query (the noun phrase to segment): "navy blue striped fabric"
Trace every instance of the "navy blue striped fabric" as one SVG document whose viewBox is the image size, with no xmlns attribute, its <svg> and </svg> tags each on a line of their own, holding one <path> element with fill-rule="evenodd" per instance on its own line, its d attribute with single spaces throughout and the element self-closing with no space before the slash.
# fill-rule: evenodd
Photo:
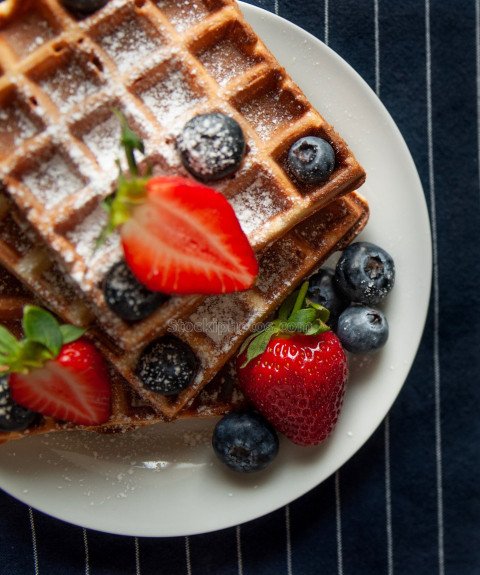
<svg viewBox="0 0 480 575">
<path fill-rule="evenodd" d="M 0 493 L 1 574 L 85 574 L 97 575 L 138 574 L 300 575 L 321 574 L 378 575 L 478 575 L 480 571 L 480 427 L 479 423 L 480 335 L 480 271 L 477 240 L 480 228 L 479 151 L 479 70 L 478 21 L 480 0 L 402 0 L 303 0 L 260 0 L 251 3 L 286 17 L 328 43 L 360 73 L 379 94 L 407 141 L 421 176 L 433 224 L 435 274 L 431 306 L 424 335 L 413 369 L 390 415 L 359 453 L 331 478 L 288 507 L 240 527 L 189 538 L 145 539 L 111 536 L 67 525 L 28 508 L 6 495 Z M 379 66 L 376 70 L 375 17 L 378 16 Z M 35 527 L 35 545 L 32 545 L 31 519 Z"/>
</svg>

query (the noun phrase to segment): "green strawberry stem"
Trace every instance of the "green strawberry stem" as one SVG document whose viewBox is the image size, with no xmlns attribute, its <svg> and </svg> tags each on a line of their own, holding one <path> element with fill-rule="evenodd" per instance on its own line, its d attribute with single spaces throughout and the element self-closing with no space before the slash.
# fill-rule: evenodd
<svg viewBox="0 0 480 575">
<path fill-rule="evenodd" d="M 298 293 L 292 312 L 292 315 L 301 309 L 304 303 L 305 299 L 308 289 L 309 284 L 306 280 L 302 285 Z"/>
<path fill-rule="evenodd" d="M 22 324 L 25 337 L 21 340 L 17 340 L 6 328 L 0 325 L 0 365 L 4 368 L 1 373 L 27 373 L 32 369 L 41 367 L 48 361 L 56 358 L 65 344 L 77 340 L 83 335 L 85 330 L 72 325 L 60 325 L 53 315 L 38 306 L 27 305 L 24 309 Z"/>
<path fill-rule="evenodd" d="M 278 318 L 273 321 L 263 330 L 250 335 L 245 341 L 239 350 L 239 354 L 246 352 L 246 357 L 242 368 L 265 351 L 272 337 L 279 334 L 286 335 L 294 333 L 301 333 L 305 335 L 315 335 L 331 330 L 326 323 L 329 318 L 330 312 L 324 307 L 306 298 L 309 284 L 306 280 L 298 290 L 292 293 L 283 303 L 278 313 Z"/>
<path fill-rule="evenodd" d="M 113 111 L 118 118 L 121 125 L 121 134 L 120 141 L 125 153 L 129 170 L 128 176 L 122 172 L 119 159 L 117 165 L 119 169 L 119 174 L 117 188 L 114 194 L 106 199 L 102 205 L 109 215 L 108 221 L 97 240 L 96 245 L 97 248 L 104 243 L 107 238 L 115 229 L 123 224 L 130 219 L 133 208 L 144 201 L 146 193 L 146 185 L 150 176 L 150 169 L 147 169 L 145 176 L 141 175 L 136 161 L 135 152 L 145 153 L 145 148 L 142 140 L 130 127 L 124 115 L 118 110 Z"/>
<path fill-rule="evenodd" d="M 145 152 L 144 144 L 140 137 L 131 129 L 124 115 L 118 110 L 113 110 L 119 120 L 121 125 L 121 136 L 120 140 L 125 152 L 129 168 L 130 174 L 133 176 L 138 176 L 139 172 L 135 156 L 135 150 L 139 150 L 143 155 Z"/>
</svg>

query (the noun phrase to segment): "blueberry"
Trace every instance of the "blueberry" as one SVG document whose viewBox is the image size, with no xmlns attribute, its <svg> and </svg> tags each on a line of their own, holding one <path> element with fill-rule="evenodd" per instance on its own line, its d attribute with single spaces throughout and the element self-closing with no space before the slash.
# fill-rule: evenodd
<svg viewBox="0 0 480 575">
<path fill-rule="evenodd" d="M 234 471 L 245 473 L 259 471 L 267 467 L 277 455 L 279 447 L 278 437 L 275 431 L 263 417 L 254 412 L 233 412 L 223 417 L 217 424 L 214 430 L 212 441 L 213 449 L 221 461 Z"/>
<path fill-rule="evenodd" d="M 142 320 L 149 316 L 161 305 L 168 299 L 168 296 L 158 292 L 153 292 L 149 290 L 137 280 L 124 261 L 120 261 L 112 266 L 108 272 L 104 280 L 103 289 L 105 300 L 108 306 L 117 316 L 126 321 L 133 322 Z"/>
<path fill-rule="evenodd" d="M 309 278 L 309 286 L 307 294 L 308 299 L 325 307 L 330 311 L 330 316 L 327 323 L 335 329 L 340 313 L 348 306 L 349 302 L 336 286 L 334 279 L 335 273 L 332 268 L 323 268 Z"/>
<path fill-rule="evenodd" d="M 245 152 L 245 139 L 240 125 L 232 118 L 220 113 L 210 113 L 193 117 L 184 127 L 182 133 L 178 138 L 177 143 L 183 164 L 188 171 L 199 180 L 206 182 L 218 180 L 235 172 L 239 167 Z"/>
<path fill-rule="evenodd" d="M 96 11 L 103 7 L 107 4 L 109 0 L 61 0 L 61 2 L 66 9 L 73 12 L 77 12 L 83 14 L 91 14 Z"/>
<path fill-rule="evenodd" d="M 5 432 L 22 431 L 26 429 L 38 419 L 38 414 L 23 407 L 14 402 L 11 396 L 8 383 L 8 376 L 0 376 L 0 431 Z"/>
<path fill-rule="evenodd" d="M 136 374 L 146 388 L 162 395 L 172 395 L 178 393 L 186 388 L 192 383 L 197 371 L 198 361 L 192 349 L 184 342 L 173 336 L 167 335 L 149 344 L 142 353 L 137 365 Z"/>
<path fill-rule="evenodd" d="M 352 302 L 367 304 L 375 304 L 384 299 L 393 287 L 395 279 L 395 267 L 392 257 L 383 249 L 369 242 L 357 242 L 347 247 L 337 263 L 335 279 L 338 287 Z"/>
<path fill-rule="evenodd" d="M 296 179 L 305 184 L 318 184 L 326 180 L 332 172 L 335 166 L 335 154 L 331 145 L 325 140 L 317 137 L 307 136 L 296 141 L 291 147 L 288 154 L 288 166 L 291 172 Z"/>
<path fill-rule="evenodd" d="M 347 308 L 340 316 L 338 321 L 337 334 L 344 348 L 351 353 L 367 353 L 372 352 L 384 346 L 388 338 L 389 330 L 388 323 L 384 314 L 380 311 L 366 306 L 352 305 Z"/>
</svg>

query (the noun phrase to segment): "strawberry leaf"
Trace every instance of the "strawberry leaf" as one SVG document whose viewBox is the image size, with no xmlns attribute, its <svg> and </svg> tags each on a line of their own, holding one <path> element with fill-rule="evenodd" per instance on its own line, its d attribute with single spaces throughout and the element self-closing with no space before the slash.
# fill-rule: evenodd
<svg viewBox="0 0 480 575">
<path fill-rule="evenodd" d="M 25 336 L 29 341 L 41 344 L 55 357 L 59 354 L 63 341 L 62 334 L 58 322 L 49 312 L 38 307 L 29 305 L 25 307 L 22 325 Z"/>
<path fill-rule="evenodd" d="M 260 355 L 265 351 L 272 336 L 278 333 L 284 332 L 286 333 L 291 332 L 302 333 L 306 335 L 315 335 L 331 330 L 327 323 L 330 314 L 329 310 L 321 305 L 311 301 L 306 297 L 309 285 L 307 281 L 302 284 L 300 288 L 291 294 L 283 303 L 278 312 L 278 318 L 271 323 L 266 329 L 258 334 L 252 334 L 245 340 L 240 349 L 239 355 L 243 354 L 246 349 L 246 358 L 241 368 L 245 367 L 251 360 Z"/>
<path fill-rule="evenodd" d="M 245 361 L 241 367 L 245 367 L 249 362 L 260 355 L 265 351 L 272 336 L 280 331 L 280 325 L 276 322 L 272 322 L 265 330 L 261 332 L 252 339 L 248 345 L 246 357 Z"/>
<path fill-rule="evenodd" d="M 243 342 L 239 349 L 238 353 L 239 355 L 243 353 L 243 352 L 254 338 L 258 335 L 255 331 L 255 333 L 250 334 Z"/>
<path fill-rule="evenodd" d="M 288 331 L 297 331 L 304 332 L 309 329 L 309 328 L 317 318 L 317 310 L 310 308 L 306 308 L 304 309 L 300 309 L 292 313 L 286 322 Z"/>
<path fill-rule="evenodd" d="M 102 206 L 109 215 L 107 223 L 96 240 L 95 250 L 102 246 L 113 231 L 130 219 L 133 205 L 144 202 L 146 184 L 151 175 L 152 171 L 148 166 L 142 178 L 140 174 L 135 155 L 136 150 L 145 155 L 145 148 L 142 139 L 130 128 L 124 115 L 118 109 L 113 111 L 121 123 L 121 133 L 120 142 L 124 149 L 129 169 L 129 175 L 125 175 L 122 170 L 120 160 L 116 161 L 119 171 L 118 182 L 116 192 L 102 202 Z"/>
<path fill-rule="evenodd" d="M 33 341 L 25 340 L 18 342 L 17 348 L 11 353 L 7 355 L 0 355 L 0 364 L 7 368 L 6 373 L 23 373 L 27 372 L 31 369 L 43 366 L 48 360 L 53 358 L 51 352 L 42 344 Z"/>
<path fill-rule="evenodd" d="M 314 323 L 313 322 L 305 333 L 305 335 L 315 335 L 329 331 L 330 331 L 330 327 L 323 322 L 319 319 L 317 319 Z"/>
<path fill-rule="evenodd" d="M 63 344 L 70 343 L 78 339 L 83 336 L 86 330 L 73 325 L 65 324 L 60 326 L 60 330 L 62 335 Z"/>
<path fill-rule="evenodd" d="M 328 320 L 330 316 L 330 311 L 325 307 L 318 303 L 314 302 L 307 298 L 305 301 L 308 306 L 318 311 L 318 316 L 322 321 L 326 323 Z"/>
<path fill-rule="evenodd" d="M 292 312 L 298 295 L 298 291 L 295 291 L 286 298 L 279 310 L 278 315 L 278 319 L 282 321 L 286 321 Z"/>
<path fill-rule="evenodd" d="M 16 353 L 18 351 L 19 343 L 15 337 L 4 327 L 0 325 L 0 353 L 1 357 Z"/>
</svg>

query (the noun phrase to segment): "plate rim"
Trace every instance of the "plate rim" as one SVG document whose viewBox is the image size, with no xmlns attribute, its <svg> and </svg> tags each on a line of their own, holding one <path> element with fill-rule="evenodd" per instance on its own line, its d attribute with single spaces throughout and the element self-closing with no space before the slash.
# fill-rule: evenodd
<svg viewBox="0 0 480 575">
<path fill-rule="evenodd" d="M 342 455 L 322 479 L 314 480 L 305 487 L 295 492 L 293 496 L 289 492 L 282 497 L 276 497 L 272 504 L 266 504 L 257 515 L 239 519 L 230 518 L 201 530 L 197 529 L 174 530 L 167 533 L 159 528 L 155 533 L 150 530 L 143 531 L 129 526 L 121 527 L 115 530 L 99 527 L 94 519 L 89 523 L 77 522 L 66 512 L 63 516 L 57 512 L 53 512 L 48 509 L 48 503 L 44 505 L 38 501 L 38 497 L 31 497 L 29 493 L 25 494 L 2 486 L 2 490 L 23 503 L 59 520 L 90 529 L 107 533 L 128 536 L 168 537 L 187 536 L 211 532 L 232 527 L 238 524 L 253 520 L 273 512 L 304 495 L 327 479 L 357 453 L 378 428 L 389 411 L 404 386 L 418 352 L 419 346 L 425 329 L 428 313 L 432 282 L 432 273 L 433 267 L 431 229 L 430 219 L 424 192 L 418 203 L 422 211 L 421 217 L 426 225 L 425 231 L 429 241 L 427 250 L 429 255 L 427 281 L 428 285 L 426 291 L 428 295 L 423 315 L 419 324 L 417 339 L 415 343 L 415 352 L 409 360 L 409 364 L 402 384 L 398 387 L 389 404 L 385 406 L 384 414 L 362 441 L 355 445 L 355 449 L 351 452 Z M 282 25 L 305 37 L 322 50 L 326 50 L 329 56 L 335 60 L 336 65 L 340 67 L 365 89 L 369 92 L 374 99 L 390 129 L 395 132 L 397 143 L 404 148 L 405 155 L 411 165 L 412 176 L 416 177 L 418 188 L 423 191 L 423 187 L 413 159 L 408 147 L 398 127 L 384 105 L 364 79 L 338 54 L 314 35 L 286 19 L 265 9 L 243 2 L 239 3 L 248 21 L 252 15 L 275 22 L 278 18 L 282 21 Z"/>
</svg>

